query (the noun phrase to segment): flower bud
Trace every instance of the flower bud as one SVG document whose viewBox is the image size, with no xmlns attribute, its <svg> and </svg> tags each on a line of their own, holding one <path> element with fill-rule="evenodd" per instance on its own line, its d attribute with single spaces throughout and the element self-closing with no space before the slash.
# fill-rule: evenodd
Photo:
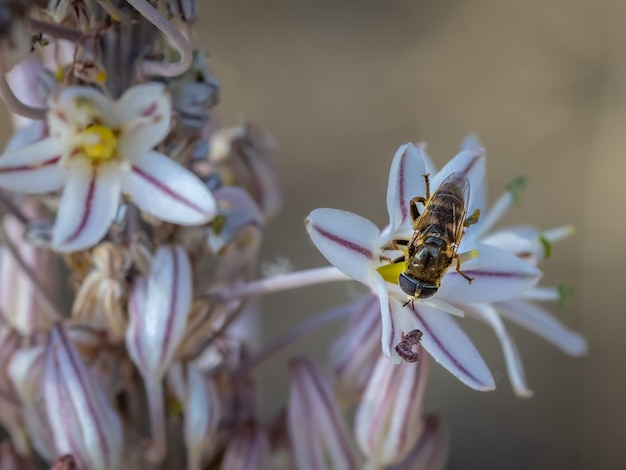
<svg viewBox="0 0 626 470">
<path fill-rule="evenodd" d="M 53 438 L 57 456 L 70 454 L 75 458 L 78 469 L 107 470 L 120 467 L 120 463 L 123 443 L 123 431 L 122 424 L 115 410 L 111 405 L 105 392 L 86 367 L 61 324 L 52 328 L 46 353 L 43 383 L 43 398 L 49 424 L 54 433 Z"/>
<path fill-rule="evenodd" d="M 183 248 L 177 245 L 164 245 L 157 250 L 148 276 L 136 279 L 129 301 L 128 307 L 130 319 L 126 335 L 126 344 L 130 357 L 142 375 L 146 389 L 150 412 L 153 440 L 148 456 L 152 461 L 159 462 L 164 458 L 166 451 L 165 416 L 162 380 L 171 363 L 183 337 L 192 303 L 192 275 L 189 259 Z"/>
<path fill-rule="evenodd" d="M 355 417 L 355 431 L 357 442 L 368 459 L 370 466 L 375 468 L 387 466 L 403 459 L 411 450 L 419 439 L 422 432 L 422 404 L 428 372 L 428 356 L 422 352 L 417 363 L 403 363 L 395 365 L 385 357 L 381 356 L 368 383 Z"/>
<path fill-rule="evenodd" d="M 327 468 L 338 469 L 360 469 L 360 459 L 351 436 L 337 403 L 329 380 L 312 361 L 302 358 L 293 361 L 291 368 L 291 379 L 287 421 L 295 465 L 297 469 L 312 470 Z"/>
<path fill-rule="evenodd" d="M 239 426 L 235 433 L 231 438 L 227 448 L 221 465 L 221 469 L 226 470 L 260 470 L 272 468 L 269 440 L 265 431 L 256 421 L 250 420 Z"/>
</svg>

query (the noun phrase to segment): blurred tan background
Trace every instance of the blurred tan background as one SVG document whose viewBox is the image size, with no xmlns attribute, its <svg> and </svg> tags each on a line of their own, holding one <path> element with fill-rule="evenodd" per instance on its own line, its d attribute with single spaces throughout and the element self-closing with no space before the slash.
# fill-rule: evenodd
<svg viewBox="0 0 626 470">
<path fill-rule="evenodd" d="M 523 173 L 530 179 L 521 206 L 510 213 L 505 223 L 533 223 L 544 228 L 572 222 L 579 230 L 574 238 L 558 244 L 553 257 L 544 264 L 545 285 L 564 280 L 575 285 L 575 299 L 569 310 L 552 309 L 563 322 L 587 335 L 591 352 L 585 359 L 571 359 L 542 340 L 512 325 L 535 397 L 526 401 L 513 396 L 499 345 L 488 328 L 469 319 L 462 322 L 499 380 L 496 392 L 484 395 L 466 388 L 440 367 L 434 367 L 426 403 L 426 409 L 444 414 L 452 434 L 449 469 L 626 469 L 626 312 L 624 296 L 626 225 L 624 221 L 626 197 L 626 3 L 618 1 L 530 0 L 524 2 L 482 1 L 263 1 L 201 2 L 200 42 L 211 52 L 213 69 L 224 90 L 219 110 L 224 125 L 233 125 L 245 116 L 270 130 L 281 144 L 280 165 L 286 188 L 286 204 L 282 216 L 268 231 L 263 260 L 289 259 L 298 270 L 326 264 L 307 239 L 302 220 L 315 207 L 335 207 L 353 211 L 382 224 L 386 223 L 385 194 L 388 169 L 395 150 L 403 141 L 427 140 L 432 157 L 439 166 L 455 154 L 461 139 L 469 132 L 478 132 L 487 150 L 491 202 L 500 194 L 504 183 Z M 273 295 L 264 300 L 265 339 L 271 339 L 306 317 L 355 296 L 358 288 L 340 283 Z M 264 411 L 269 415 L 276 411 L 278 399 L 287 395 L 286 358 L 306 352 L 321 360 L 331 327 L 290 347 L 273 365 L 259 369 L 265 396 Z"/>
</svg>

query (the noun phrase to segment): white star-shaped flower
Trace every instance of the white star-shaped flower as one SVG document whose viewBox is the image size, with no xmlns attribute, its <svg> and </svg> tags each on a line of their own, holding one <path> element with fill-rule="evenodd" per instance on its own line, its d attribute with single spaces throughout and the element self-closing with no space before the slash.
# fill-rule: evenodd
<svg viewBox="0 0 626 470">
<path fill-rule="evenodd" d="M 390 244 L 393 239 L 408 239 L 413 231 L 408 205 L 413 197 L 426 195 L 423 174 L 427 172 L 422 150 L 411 144 L 404 144 L 397 151 L 391 166 L 387 196 L 387 204 L 390 223 L 382 232 L 371 221 L 349 212 L 333 209 L 315 209 L 306 220 L 307 230 L 314 244 L 331 263 L 347 275 L 369 287 L 379 298 L 382 324 L 382 351 L 394 362 L 400 362 L 401 358 L 396 349 L 406 335 L 415 330 L 422 331 L 421 344 L 436 361 L 440 363 L 466 384 L 480 390 L 489 390 L 495 387 L 492 375 L 473 344 L 447 312 L 463 314 L 456 306 L 471 303 L 490 303 L 514 298 L 536 284 L 541 276 L 540 270 L 507 251 L 472 240 L 471 245 L 462 241 L 459 252 L 479 253 L 476 257 L 463 263 L 462 271 L 473 279 L 471 284 L 452 267 L 443 278 L 439 289 L 432 299 L 406 304 L 407 296 L 398 286 L 398 276 L 403 269 L 403 263 L 390 264 L 389 259 L 393 259 L 402 253 L 392 249 Z M 485 158 L 483 149 L 467 149 L 462 151 L 441 170 L 430 177 L 433 193 L 446 177 L 455 172 L 461 172 L 467 176 L 470 187 L 468 214 L 480 205 L 483 196 L 479 190 L 474 196 L 472 188 L 481 188 L 485 170 Z"/>
<path fill-rule="evenodd" d="M 165 155 L 152 149 L 167 136 L 171 120 L 171 100 L 164 85 L 156 83 L 133 86 L 117 101 L 112 101 L 97 90 L 87 87 L 68 87 L 50 99 L 48 116 L 49 136 L 29 145 L 9 151 L 0 157 L 0 187 L 20 192 L 40 194 L 63 190 L 52 236 L 52 247 L 59 251 L 71 251 L 90 248 L 104 237 L 114 217 L 123 193 L 143 211 L 163 221 L 184 225 L 199 225 L 212 220 L 216 212 L 215 200 L 205 185 L 191 172 Z"/>
</svg>

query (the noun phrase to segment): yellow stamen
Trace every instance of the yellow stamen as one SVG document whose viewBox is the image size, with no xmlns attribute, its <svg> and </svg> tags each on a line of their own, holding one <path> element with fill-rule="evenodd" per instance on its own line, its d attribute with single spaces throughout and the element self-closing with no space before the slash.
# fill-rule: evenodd
<svg viewBox="0 0 626 470">
<path fill-rule="evenodd" d="M 391 283 L 398 284 L 398 280 L 401 273 L 406 270 L 406 262 L 398 262 L 400 263 L 388 264 L 377 268 L 378 273 L 382 276 L 385 281 Z"/>
<path fill-rule="evenodd" d="M 117 138 L 113 131 L 109 128 L 101 125 L 92 125 L 81 132 L 78 136 L 79 142 L 85 156 L 91 160 L 98 161 L 109 160 L 115 156 L 117 145 Z"/>
</svg>

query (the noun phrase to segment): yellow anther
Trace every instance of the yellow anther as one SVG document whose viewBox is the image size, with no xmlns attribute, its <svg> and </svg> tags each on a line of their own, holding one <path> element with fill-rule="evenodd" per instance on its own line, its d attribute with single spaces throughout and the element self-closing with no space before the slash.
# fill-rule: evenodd
<svg viewBox="0 0 626 470">
<path fill-rule="evenodd" d="M 96 161 L 109 160 L 115 156 L 117 145 L 117 138 L 114 133 L 110 128 L 100 125 L 92 125 L 79 134 L 79 141 L 85 156 L 90 159 Z"/>
<path fill-rule="evenodd" d="M 406 262 L 398 262 L 400 263 L 388 264 L 384 265 L 377 268 L 378 273 L 382 276 L 385 281 L 391 283 L 398 284 L 398 279 L 400 275 L 406 268 Z"/>
</svg>

